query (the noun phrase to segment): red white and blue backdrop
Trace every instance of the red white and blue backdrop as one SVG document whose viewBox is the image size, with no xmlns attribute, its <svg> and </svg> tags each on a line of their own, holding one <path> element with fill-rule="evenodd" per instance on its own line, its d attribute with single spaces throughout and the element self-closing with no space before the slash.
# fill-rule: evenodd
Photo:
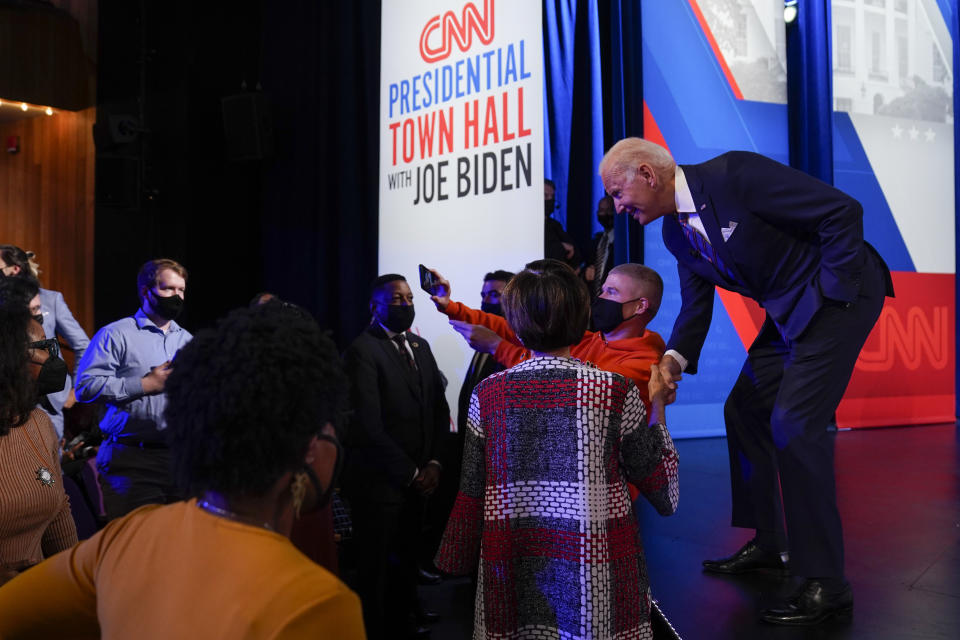
<svg viewBox="0 0 960 640">
<path fill-rule="evenodd" d="M 864 234 L 891 266 L 896 289 L 863 350 L 836 419 L 840 428 L 951 422 L 956 412 L 954 39 L 957 29 L 956 0 L 800 0 L 798 21 L 785 25 L 783 0 L 471 0 L 384 0 L 382 6 L 379 272 L 398 271 L 413 279 L 421 261 L 452 277 L 455 297 L 476 306 L 481 275 L 492 268 L 516 269 L 542 253 L 541 178 L 554 179 L 560 209 L 554 214 L 582 244 L 598 229 L 593 214 L 603 188 L 595 170 L 605 148 L 625 135 L 642 135 L 669 148 L 679 163 L 696 163 L 732 149 L 752 150 L 811 173 L 856 197 L 864 206 Z M 722 406 L 763 317 L 762 308 L 736 295 L 720 291 L 698 375 L 687 377 L 670 414 L 671 432 L 680 438 L 723 434 Z M 664 305 L 650 328 L 668 336 L 680 305 L 675 262 L 662 245 L 658 222 L 642 230 L 618 216 L 616 261 L 644 261 L 665 276 Z M 448 394 L 452 407 L 471 351 L 419 293 L 416 329 L 429 339 L 450 382 Z"/>
</svg>

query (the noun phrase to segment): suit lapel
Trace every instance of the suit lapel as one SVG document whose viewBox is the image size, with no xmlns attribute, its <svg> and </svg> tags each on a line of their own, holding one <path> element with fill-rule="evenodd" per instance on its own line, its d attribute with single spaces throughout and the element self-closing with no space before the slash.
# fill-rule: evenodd
<svg viewBox="0 0 960 640">
<path fill-rule="evenodd" d="M 413 352 L 417 370 L 413 373 L 415 377 L 418 390 L 422 392 L 423 386 L 423 375 L 425 364 L 425 356 L 423 350 L 422 342 L 419 337 L 408 332 L 406 335 L 409 344 Z"/>
<path fill-rule="evenodd" d="M 388 359 L 393 363 L 393 367 L 404 380 L 410 389 L 411 393 L 418 398 L 420 397 L 420 384 L 418 371 L 411 371 L 402 355 L 400 354 L 396 344 L 389 338 L 384 330 L 378 325 L 372 325 L 369 332 L 378 339 L 378 343 Z M 415 359 L 419 368 L 419 362 L 416 356 L 416 349 L 414 349 Z"/>
<path fill-rule="evenodd" d="M 683 170 L 698 214 L 706 232 L 711 245 L 725 266 L 735 274 L 739 283 L 744 281 L 737 268 L 733 255 L 728 251 L 725 240 L 720 230 L 722 226 L 730 227 L 731 222 L 738 221 L 721 220 L 714 206 L 713 200 L 705 191 L 705 186 L 696 165 L 682 165 Z M 709 266 L 725 281 L 729 281 L 728 277 L 718 269 L 711 265 Z"/>
</svg>

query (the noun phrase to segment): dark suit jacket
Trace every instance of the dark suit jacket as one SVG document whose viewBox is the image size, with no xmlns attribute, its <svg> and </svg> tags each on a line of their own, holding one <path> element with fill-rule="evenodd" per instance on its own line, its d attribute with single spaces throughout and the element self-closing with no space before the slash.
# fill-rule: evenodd
<svg viewBox="0 0 960 640">
<path fill-rule="evenodd" d="M 465 377 L 458 400 L 458 432 L 460 436 L 459 441 L 461 445 L 466 428 L 467 418 L 471 396 L 475 387 L 483 380 L 494 373 L 504 370 L 504 366 L 499 363 L 491 354 L 475 351 Z"/>
<path fill-rule="evenodd" d="M 371 325 L 348 348 L 344 356 L 344 366 L 351 384 L 350 399 L 353 414 L 344 436 L 347 458 L 343 482 L 344 490 L 350 498 L 399 503 L 416 470 L 432 459 L 442 460 L 439 451 L 440 443 L 449 431 L 450 417 L 439 370 L 427 341 L 413 334 L 406 333 L 418 370 L 411 372 L 395 345 L 379 325 Z"/>
<path fill-rule="evenodd" d="M 556 259 L 566 263 L 575 269 L 579 267 L 582 259 L 576 242 L 559 221 L 551 217 L 545 218 L 545 237 L 544 235 L 545 248 L 544 257 L 549 258 Z M 574 246 L 574 255 L 568 259 L 562 243 L 568 243 Z"/>
<path fill-rule="evenodd" d="M 737 278 L 731 281 L 691 247 L 675 215 L 664 216 L 662 230 L 665 245 L 677 259 L 683 302 L 667 347 L 688 358 L 688 373 L 696 373 L 698 358 L 710 324 L 715 284 L 756 300 L 776 322 L 787 339 L 797 338 L 826 300 L 852 302 L 859 294 L 862 270 L 880 264 L 885 275 L 887 295 L 893 295 L 891 276 L 882 259 L 868 260 L 868 252 L 877 253 L 863 238 L 861 205 L 852 197 L 802 172 L 755 153 L 735 151 L 697 165 L 681 165 L 697 210 L 714 250 Z M 731 232 L 724 240 L 722 227 Z"/>
<path fill-rule="evenodd" d="M 599 246 L 600 240 L 606 232 L 601 230 L 592 237 L 590 248 L 585 261 L 585 266 L 594 266 L 596 261 L 596 257 Z M 614 242 L 610 241 L 607 246 L 603 274 L 596 274 L 596 277 L 603 278 L 608 275 L 611 269 L 615 266 L 614 261 L 615 251 Z"/>
</svg>

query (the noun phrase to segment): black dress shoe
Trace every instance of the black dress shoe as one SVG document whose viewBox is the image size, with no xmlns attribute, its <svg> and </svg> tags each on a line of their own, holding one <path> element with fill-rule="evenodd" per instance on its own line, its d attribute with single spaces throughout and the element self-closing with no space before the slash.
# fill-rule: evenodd
<svg viewBox="0 0 960 640">
<path fill-rule="evenodd" d="M 440 574 L 432 572 L 421 567 L 418 571 L 418 583 L 422 585 L 431 585 L 440 583 L 442 581 L 442 577 Z"/>
<path fill-rule="evenodd" d="M 813 625 L 818 624 L 832 617 L 849 620 L 853 610 L 853 602 L 852 589 L 848 583 L 840 592 L 828 593 L 820 581 L 815 579 L 807 579 L 793 596 L 782 606 L 764 610 L 761 615 L 763 621 L 774 624 L 787 625 Z"/>
<path fill-rule="evenodd" d="M 432 631 L 430 627 L 423 625 L 416 625 L 408 628 L 407 633 L 401 636 L 411 640 L 430 637 Z"/>
<path fill-rule="evenodd" d="M 752 539 L 731 556 L 715 560 L 704 560 L 703 565 L 704 571 L 727 574 L 740 574 L 758 571 L 768 571 L 783 575 L 788 574 L 788 567 L 781 557 L 780 553 L 763 549 L 757 546 L 756 539 Z"/>
<path fill-rule="evenodd" d="M 416 620 L 419 625 L 426 625 L 433 624 L 439 621 L 441 617 L 439 613 L 429 610 L 419 610 L 415 616 Z"/>
</svg>

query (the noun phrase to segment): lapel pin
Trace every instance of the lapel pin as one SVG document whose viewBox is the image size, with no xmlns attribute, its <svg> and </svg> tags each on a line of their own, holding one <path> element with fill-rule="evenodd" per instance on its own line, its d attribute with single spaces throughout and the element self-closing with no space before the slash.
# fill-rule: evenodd
<svg viewBox="0 0 960 640">
<path fill-rule="evenodd" d="M 702 204 L 700 207 L 700 211 L 705 210 L 706 206 L 706 204 Z"/>
</svg>

